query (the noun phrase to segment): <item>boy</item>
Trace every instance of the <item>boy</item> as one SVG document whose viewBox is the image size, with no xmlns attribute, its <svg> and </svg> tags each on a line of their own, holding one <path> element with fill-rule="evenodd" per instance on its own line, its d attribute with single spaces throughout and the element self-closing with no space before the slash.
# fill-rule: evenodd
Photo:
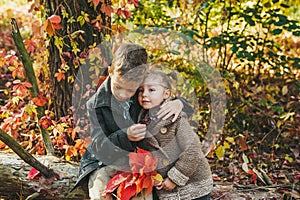
<svg viewBox="0 0 300 200">
<path fill-rule="evenodd" d="M 109 178 L 116 170 L 122 170 L 128 166 L 128 152 L 134 151 L 137 146 L 137 142 L 145 138 L 146 130 L 145 124 L 134 124 L 137 120 L 138 114 L 141 108 L 138 103 L 136 90 L 140 85 L 144 78 L 147 68 L 148 55 L 145 48 L 139 45 L 133 44 L 124 44 L 119 47 L 114 56 L 111 67 L 108 69 L 109 77 L 106 79 L 87 103 L 88 115 L 89 113 L 91 142 L 81 160 L 79 174 L 79 178 L 73 189 L 88 179 L 89 196 L 91 200 L 102 199 L 101 194 L 104 189 Z M 169 117 L 174 115 L 174 121 L 182 109 L 183 105 L 180 100 L 173 100 L 170 104 L 163 107 L 160 112 L 160 117 L 164 116 Z"/>
</svg>

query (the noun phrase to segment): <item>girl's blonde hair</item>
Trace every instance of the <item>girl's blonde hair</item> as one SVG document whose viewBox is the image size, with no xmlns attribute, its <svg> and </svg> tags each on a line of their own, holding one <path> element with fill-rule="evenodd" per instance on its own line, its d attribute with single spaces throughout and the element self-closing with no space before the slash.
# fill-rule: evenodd
<svg viewBox="0 0 300 200">
<path fill-rule="evenodd" d="M 147 72 L 145 78 L 153 79 L 158 80 L 161 82 L 161 86 L 165 87 L 164 88 L 169 90 L 170 92 L 170 97 L 173 97 L 174 93 L 171 80 L 168 75 L 164 72 L 160 70 L 151 70 Z"/>
</svg>

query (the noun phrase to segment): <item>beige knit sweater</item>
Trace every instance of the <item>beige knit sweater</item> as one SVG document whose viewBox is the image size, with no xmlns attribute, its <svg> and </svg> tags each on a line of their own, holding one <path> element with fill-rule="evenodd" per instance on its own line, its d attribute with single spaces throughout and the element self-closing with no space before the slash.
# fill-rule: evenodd
<svg viewBox="0 0 300 200">
<path fill-rule="evenodd" d="M 182 113 L 175 122 L 171 122 L 172 118 L 165 120 L 151 120 L 147 127 L 147 133 L 146 138 L 139 143 L 140 147 L 151 152 L 153 155 L 158 157 L 158 163 L 157 170 L 164 178 L 169 177 L 177 186 L 171 191 L 161 190 L 157 192 L 160 200 L 164 199 L 175 200 L 183 199 L 188 200 L 198 198 L 209 194 L 213 188 L 213 182 L 210 167 L 208 162 L 201 150 L 201 143 L 196 133 L 192 129 L 187 119 L 186 114 Z M 143 110 L 142 109 L 140 117 L 147 111 Z M 154 117 L 153 112 L 150 111 Z"/>
</svg>

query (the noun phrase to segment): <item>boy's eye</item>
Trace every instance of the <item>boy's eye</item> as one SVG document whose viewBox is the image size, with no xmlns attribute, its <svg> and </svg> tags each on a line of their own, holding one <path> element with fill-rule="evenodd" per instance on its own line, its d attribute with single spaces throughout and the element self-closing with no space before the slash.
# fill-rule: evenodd
<svg viewBox="0 0 300 200">
<path fill-rule="evenodd" d="M 127 90 L 127 92 L 132 93 L 136 91 L 133 90 Z"/>
<path fill-rule="evenodd" d="M 117 85 L 116 88 L 117 89 L 119 89 L 117 90 L 121 89 L 121 87 Z"/>
</svg>

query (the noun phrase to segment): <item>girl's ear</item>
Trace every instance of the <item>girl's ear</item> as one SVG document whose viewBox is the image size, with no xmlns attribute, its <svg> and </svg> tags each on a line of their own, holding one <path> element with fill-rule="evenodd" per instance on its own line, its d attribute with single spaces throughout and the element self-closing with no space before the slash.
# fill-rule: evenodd
<svg viewBox="0 0 300 200">
<path fill-rule="evenodd" d="M 171 92 L 170 89 L 165 89 L 164 92 L 163 98 L 166 99 L 167 99 L 171 96 Z"/>
</svg>

